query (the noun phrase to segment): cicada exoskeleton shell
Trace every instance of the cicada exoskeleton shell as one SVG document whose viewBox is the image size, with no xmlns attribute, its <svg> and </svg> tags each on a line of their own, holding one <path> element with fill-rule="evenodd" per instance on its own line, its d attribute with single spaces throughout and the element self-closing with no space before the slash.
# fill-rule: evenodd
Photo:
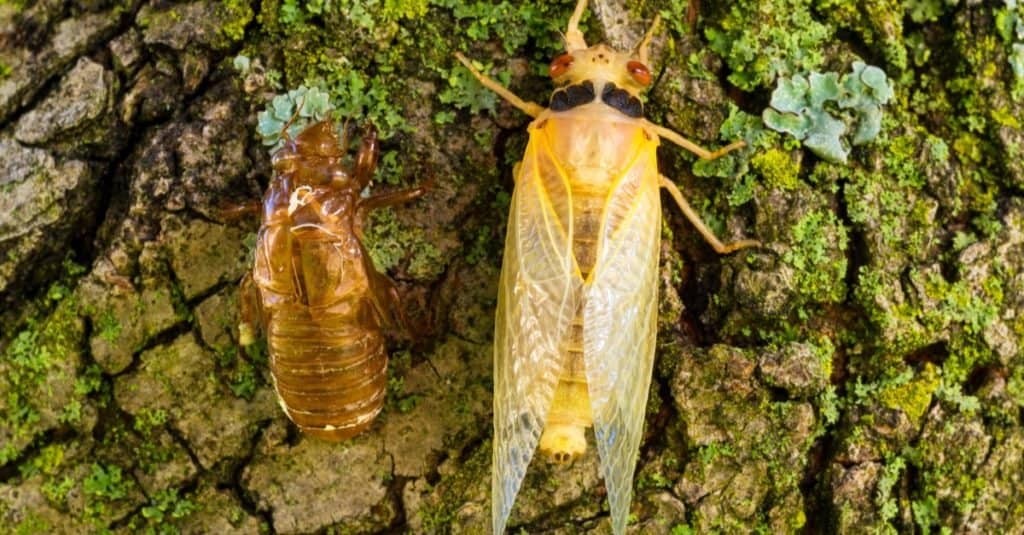
<svg viewBox="0 0 1024 535">
<path fill-rule="evenodd" d="M 398 305 L 393 285 L 387 277 L 376 272 L 361 241 L 361 229 L 368 207 L 407 201 L 423 192 L 416 190 L 361 199 L 360 195 L 372 177 L 379 149 L 375 130 L 368 126 L 353 165 L 344 165 L 345 141 L 340 139 L 333 123 L 329 120 L 310 125 L 273 155 L 275 174 L 263 200 L 262 223 L 258 233 L 254 262 L 248 299 L 243 299 L 243 332 L 257 318 L 266 336 L 272 377 L 282 409 L 303 432 L 332 442 L 349 438 L 368 428 L 384 405 L 387 378 L 387 353 L 381 327 L 395 317 Z"/>
</svg>

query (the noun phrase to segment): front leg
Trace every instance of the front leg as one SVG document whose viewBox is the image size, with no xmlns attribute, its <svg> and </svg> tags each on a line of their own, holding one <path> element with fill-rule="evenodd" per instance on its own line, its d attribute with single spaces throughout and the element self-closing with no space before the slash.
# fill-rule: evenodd
<svg viewBox="0 0 1024 535">
<path fill-rule="evenodd" d="M 368 216 L 370 210 L 407 203 L 420 197 L 426 193 L 431 185 L 432 179 L 427 183 L 418 187 L 405 190 L 383 193 L 358 200 L 354 221 L 354 228 L 356 235 L 360 241 L 363 241 L 363 227 Z"/>
<path fill-rule="evenodd" d="M 531 117 L 536 118 L 546 109 L 535 102 L 526 101 L 517 96 L 498 82 L 492 79 L 475 68 L 466 57 L 459 52 L 454 53 L 457 58 L 477 79 L 481 84 L 490 89 L 507 101 Z"/>
</svg>

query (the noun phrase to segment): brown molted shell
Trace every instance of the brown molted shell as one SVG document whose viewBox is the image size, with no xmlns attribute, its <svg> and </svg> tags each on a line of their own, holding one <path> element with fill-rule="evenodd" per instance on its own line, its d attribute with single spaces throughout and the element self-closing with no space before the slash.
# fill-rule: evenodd
<svg viewBox="0 0 1024 535">
<path fill-rule="evenodd" d="M 362 173 L 365 177 L 353 177 L 353 171 L 342 166 L 343 148 L 332 123 L 327 120 L 307 127 L 295 140 L 290 140 L 274 157 L 276 173 L 264 198 L 264 217 L 259 233 L 252 276 L 263 330 L 267 337 L 271 370 L 280 403 L 290 419 L 304 432 L 329 441 L 348 439 L 366 429 L 381 410 L 385 397 L 387 358 L 381 327 L 384 314 L 379 308 L 388 293 L 387 279 L 374 272 L 357 234 L 359 193 L 372 172 L 372 162 Z M 367 131 L 358 161 L 376 162 L 376 147 L 373 129 Z"/>
</svg>

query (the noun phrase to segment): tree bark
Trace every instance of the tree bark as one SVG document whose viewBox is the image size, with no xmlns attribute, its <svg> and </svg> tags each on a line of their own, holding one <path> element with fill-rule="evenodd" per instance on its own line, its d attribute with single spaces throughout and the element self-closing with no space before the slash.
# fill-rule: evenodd
<svg viewBox="0 0 1024 535">
<path fill-rule="evenodd" d="M 0 3 L 0 522 L 14 532 L 359 533 L 483 533 L 489 531 L 493 313 L 513 168 L 525 146 L 527 117 L 477 84 L 453 57 L 460 50 L 527 100 L 547 102 L 546 63 L 558 55 L 573 1 L 530 3 L 482 0 L 22 1 Z M 1024 499 L 1024 6 L 1018 2 L 771 0 L 733 3 L 595 0 L 584 19 L 587 42 L 632 48 L 657 13 L 665 20 L 655 39 L 646 117 L 712 149 L 743 138 L 749 147 L 714 162 L 699 162 L 666 142 L 659 153 L 663 169 L 722 240 L 759 239 L 765 247 L 718 257 L 668 201 L 663 228 L 658 353 L 634 489 L 630 533 L 791 532 L 1019 533 Z M 269 148 L 257 134 L 261 109 L 299 85 L 325 90 L 340 118 L 374 123 L 383 135 L 383 154 L 374 193 L 431 182 L 423 199 L 375 214 L 365 243 L 378 266 L 397 281 L 410 314 L 431 326 L 421 341 L 392 331 L 387 404 L 370 431 L 338 445 L 301 436 L 276 404 L 264 350 L 241 350 L 237 341 L 240 278 L 251 268 L 257 218 L 226 218 L 226 207 L 259 199 L 271 175 Z M 609 533 L 611 528 L 595 448 L 566 468 L 535 459 L 509 519 L 512 533 Z"/>
</svg>

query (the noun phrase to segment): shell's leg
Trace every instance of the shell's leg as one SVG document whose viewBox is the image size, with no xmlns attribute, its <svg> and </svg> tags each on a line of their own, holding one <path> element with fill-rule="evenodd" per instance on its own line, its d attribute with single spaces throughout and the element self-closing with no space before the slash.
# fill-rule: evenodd
<svg viewBox="0 0 1024 535">
<path fill-rule="evenodd" d="M 397 205 L 406 203 L 422 196 L 430 188 L 428 180 L 428 184 L 409 189 L 378 194 L 359 200 L 354 221 L 354 229 L 358 238 L 362 241 L 364 236 L 363 233 L 363 226 L 370 210 L 378 208 Z"/>
<path fill-rule="evenodd" d="M 411 320 L 402 305 L 402 301 L 395 285 L 389 278 L 377 272 L 370 267 L 371 276 L 375 278 L 375 283 L 371 286 L 376 308 L 382 320 L 392 325 L 396 322 L 415 339 L 423 338 L 424 333 L 429 331 L 428 327 L 417 324 Z M 364 234 L 363 227 L 369 211 L 373 209 L 407 203 L 423 195 L 428 190 L 433 179 L 429 179 L 425 185 L 410 189 L 379 194 L 360 200 L 358 204 L 353 225 L 356 235 L 362 243 Z"/>
<path fill-rule="evenodd" d="M 657 135 L 670 141 L 695 154 L 702 159 L 709 160 L 716 159 L 735 150 L 746 146 L 745 142 L 741 140 L 730 144 L 714 151 L 709 151 L 703 148 L 674 131 L 652 123 L 648 123 L 649 128 Z"/>
<path fill-rule="evenodd" d="M 666 189 L 684 214 L 696 228 L 710 245 L 720 254 L 727 254 L 743 248 L 754 247 L 761 247 L 761 242 L 754 240 L 741 240 L 727 244 L 723 244 L 706 225 L 697 213 L 689 204 L 674 183 L 663 176 L 659 176 L 659 182 L 660 186 Z"/>
<path fill-rule="evenodd" d="M 253 344 L 256 339 L 256 333 L 263 320 L 262 316 L 263 314 L 258 293 L 253 280 L 251 272 L 248 272 L 243 278 L 240 284 L 240 322 L 238 326 L 239 334 L 239 344 L 244 347 Z"/>
<path fill-rule="evenodd" d="M 429 189 L 429 184 L 418 187 L 397 191 L 378 194 L 359 200 L 359 208 L 365 210 L 407 203 L 420 197 Z"/>
<path fill-rule="evenodd" d="M 355 182 L 361 190 L 367 186 L 371 180 L 376 168 L 380 152 L 377 131 L 373 125 L 369 124 L 366 128 L 356 159 L 353 174 L 353 178 Z"/>
<path fill-rule="evenodd" d="M 215 212 L 222 220 L 230 222 L 238 221 L 247 216 L 258 216 L 262 207 L 260 200 L 250 200 L 238 203 L 225 202 L 220 204 Z"/>
<path fill-rule="evenodd" d="M 484 86 L 493 91 L 510 103 L 528 115 L 535 118 L 546 109 L 535 102 L 525 101 L 513 93 L 498 82 L 477 70 L 464 55 L 457 51 L 455 54 L 457 58 L 477 79 Z"/>
</svg>

